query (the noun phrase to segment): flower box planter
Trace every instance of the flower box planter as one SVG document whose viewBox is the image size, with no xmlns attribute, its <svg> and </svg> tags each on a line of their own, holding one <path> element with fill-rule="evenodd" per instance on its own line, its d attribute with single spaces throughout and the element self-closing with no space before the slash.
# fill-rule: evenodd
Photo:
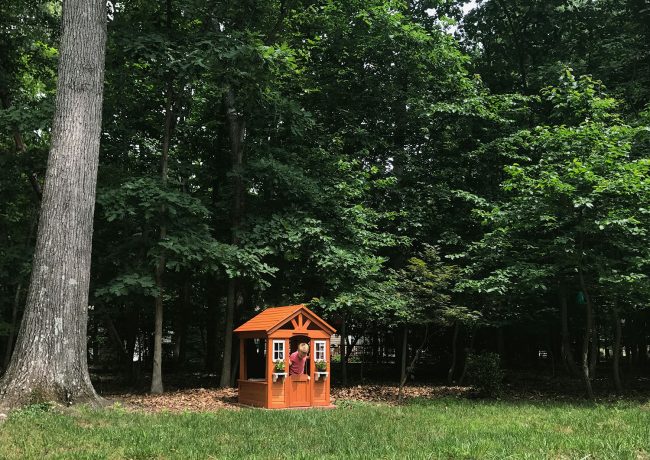
<svg viewBox="0 0 650 460">
<path fill-rule="evenodd" d="M 329 372 L 325 371 L 316 371 L 315 374 L 315 381 L 319 381 L 322 377 L 322 380 L 325 380 L 328 376 Z"/>
<path fill-rule="evenodd" d="M 278 378 L 281 377 L 286 377 L 288 373 L 284 372 L 274 372 L 272 375 L 272 380 L 274 383 L 277 382 Z"/>
</svg>

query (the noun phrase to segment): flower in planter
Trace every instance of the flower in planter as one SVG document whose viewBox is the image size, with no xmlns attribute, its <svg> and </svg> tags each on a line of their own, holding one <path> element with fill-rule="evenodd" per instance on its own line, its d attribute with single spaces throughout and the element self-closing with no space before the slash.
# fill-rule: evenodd
<svg viewBox="0 0 650 460">
<path fill-rule="evenodd" d="M 276 361 L 274 364 L 274 368 L 275 372 L 281 373 L 285 371 L 285 362 L 283 361 Z"/>
<path fill-rule="evenodd" d="M 325 372 L 327 369 L 327 363 L 324 361 L 319 361 L 315 363 L 316 370 L 320 372 Z"/>
</svg>

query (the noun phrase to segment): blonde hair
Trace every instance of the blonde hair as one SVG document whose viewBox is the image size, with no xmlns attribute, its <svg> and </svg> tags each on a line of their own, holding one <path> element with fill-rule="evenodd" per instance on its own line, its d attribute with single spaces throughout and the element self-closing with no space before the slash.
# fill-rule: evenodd
<svg viewBox="0 0 650 460">
<path fill-rule="evenodd" d="M 309 345 L 306 343 L 300 343 L 298 347 L 298 350 L 303 352 L 304 353 L 308 353 L 309 349 Z"/>
</svg>

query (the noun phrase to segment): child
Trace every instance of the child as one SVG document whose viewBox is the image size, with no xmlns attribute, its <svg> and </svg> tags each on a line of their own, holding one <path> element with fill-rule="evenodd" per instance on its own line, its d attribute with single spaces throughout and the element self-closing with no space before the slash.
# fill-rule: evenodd
<svg viewBox="0 0 650 460">
<path fill-rule="evenodd" d="M 309 345 L 306 343 L 300 343 L 296 352 L 290 354 L 290 374 L 305 374 L 305 369 L 306 362 L 308 355 L 309 349 Z"/>
</svg>

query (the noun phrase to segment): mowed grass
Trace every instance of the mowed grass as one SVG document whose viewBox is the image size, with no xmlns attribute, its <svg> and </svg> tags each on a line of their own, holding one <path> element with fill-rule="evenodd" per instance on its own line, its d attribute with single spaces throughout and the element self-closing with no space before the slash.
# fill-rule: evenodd
<svg viewBox="0 0 650 460">
<path fill-rule="evenodd" d="M 118 408 L 99 410 L 82 409 L 67 413 L 30 409 L 12 414 L 0 427 L 0 458 L 158 459 L 325 458 L 374 458 L 416 459 L 425 458 L 608 459 L 650 459 L 650 409 L 640 403 L 626 402 L 598 404 L 485 402 L 456 399 L 442 399 L 431 401 L 418 401 L 399 407 L 344 402 L 334 410 L 270 411 L 252 409 L 224 410 L 212 413 L 168 413 L 156 414 L 134 413 Z"/>
</svg>

